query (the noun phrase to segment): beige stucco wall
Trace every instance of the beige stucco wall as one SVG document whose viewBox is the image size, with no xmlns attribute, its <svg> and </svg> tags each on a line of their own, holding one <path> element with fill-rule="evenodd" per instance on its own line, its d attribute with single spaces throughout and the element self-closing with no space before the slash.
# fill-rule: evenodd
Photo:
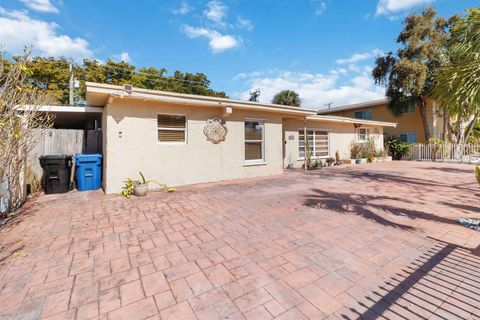
<svg viewBox="0 0 480 320">
<path fill-rule="evenodd" d="M 206 140 L 203 130 L 207 119 L 216 116 L 222 116 L 223 109 L 191 106 L 170 105 L 165 103 L 145 102 L 117 98 L 104 109 L 104 130 L 106 131 L 104 144 L 106 159 L 104 173 L 104 188 L 107 193 L 119 192 L 122 188 L 123 182 L 127 177 L 138 178 L 138 172 L 142 171 L 148 179 L 158 180 L 170 186 L 174 186 L 232 179 L 281 174 L 283 170 L 283 149 L 282 120 L 279 114 L 256 112 L 247 112 L 237 109 L 226 119 L 228 133 L 225 141 L 216 145 Z M 246 166 L 244 162 L 244 118 L 257 118 L 265 120 L 265 165 Z M 157 141 L 157 113 L 187 115 L 187 142 L 183 144 L 162 144 Z"/>
<path fill-rule="evenodd" d="M 336 151 L 339 151 L 341 159 L 350 159 L 350 147 L 352 142 L 356 141 L 356 130 L 353 124 L 318 121 L 307 121 L 307 128 L 312 129 L 329 130 L 329 155 L 321 158 L 334 158 Z M 304 160 L 299 158 L 299 129 L 303 130 L 304 122 L 300 120 L 284 120 L 284 132 L 285 146 L 284 163 L 285 167 L 291 164 L 298 168 L 302 167 Z M 372 126 L 362 125 L 361 127 L 370 128 L 371 138 L 373 138 L 378 149 L 383 149 L 383 128 L 379 126 Z M 377 129 L 379 135 L 373 135 L 374 129 Z"/>
</svg>

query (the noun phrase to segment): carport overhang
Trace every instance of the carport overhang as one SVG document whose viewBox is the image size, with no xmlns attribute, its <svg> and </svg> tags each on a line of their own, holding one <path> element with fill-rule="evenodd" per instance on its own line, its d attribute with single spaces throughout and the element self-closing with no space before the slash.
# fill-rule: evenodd
<svg viewBox="0 0 480 320">
<path fill-rule="evenodd" d="M 96 124 L 94 129 L 98 129 L 100 126 L 101 115 L 103 110 L 102 108 L 86 106 L 77 106 L 55 105 L 54 106 L 48 105 L 41 106 L 28 105 L 18 108 L 20 109 L 38 112 L 53 116 L 54 118 L 54 128 L 71 129 L 84 129 L 86 121 L 94 121 Z"/>
</svg>

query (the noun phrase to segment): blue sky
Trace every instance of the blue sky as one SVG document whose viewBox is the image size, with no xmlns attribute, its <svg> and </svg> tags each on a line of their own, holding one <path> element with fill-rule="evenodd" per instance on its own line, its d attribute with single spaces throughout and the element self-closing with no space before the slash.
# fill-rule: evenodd
<svg viewBox="0 0 480 320">
<path fill-rule="evenodd" d="M 463 14 L 465 9 L 478 5 L 478 1 L 466 0 L 247 0 L 180 1 L 164 0 L 100 0 L 67 1 L 53 0 L 0 0 L 0 42 L 9 53 L 19 53 L 25 45 L 33 45 L 35 55 L 67 56 L 79 61 L 84 58 L 125 60 L 138 66 L 166 67 L 171 72 L 177 69 L 186 72 L 204 72 L 212 82 L 212 88 L 225 91 L 232 98 L 248 99 L 248 91 L 258 88 L 262 90 L 260 101 L 269 101 L 275 93 L 283 89 L 293 89 L 300 93 L 305 107 L 324 108 L 326 103 L 333 102 L 334 106 L 380 98 L 385 94 L 383 88 L 374 86 L 370 76 L 374 58 L 383 52 L 396 49 L 395 38 L 402 26 L 401 21 L 407 14 L 420 11 L 425 6 L 433 4 L 441 15 Z"/>
</svg>

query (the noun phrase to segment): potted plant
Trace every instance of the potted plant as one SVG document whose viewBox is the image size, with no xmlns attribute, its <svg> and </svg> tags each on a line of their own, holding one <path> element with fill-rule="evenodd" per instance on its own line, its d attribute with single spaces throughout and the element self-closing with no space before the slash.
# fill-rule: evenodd
<svg viewBox="0 0 480 320">
<path fill-rule="evenodd" d="M 367 163 L 368 159 L 370 156 L 370 152 L 367 146 L 363 144 L 360 144 L 360 151 L 357 157 L 356 162 L 358 164 L 362 164 Z"/>
<path fill-rule="evenodd" d="M 320 167 L 321 167 L 321 165 L 320 161 L 316 160 L 310 160 L 309 163 L 308 170 L 312 170 L 317 169 Z"/>
<path fill-rule="evenodd" d="M 139 174 L 141 176 L 141 180 L 139 181 L 135 181 L 133 190 L 133 194 L 136 196 L 144 196 L 147 194 L 148 190 L 148 183 L 145 178 L 141 171 Z"/>
<path fill-rule="evenodd" d="M 329 166 L 333 166 L 335 162 L 335 159 L 333 158 L 330 158 L 326 159 L 326 164 Z"/>
<path fill-rule="evenodd" d="M 124 189 L 122 190 L 120 194 L 125 197 L 129 198 L 132 194 L 136 196 L 145 196 L 149 190 L 147 186 L 151 183 L 156 183 L 159 187 L 167 192 L 172 192 L 177 190 L 174 188 L 169 188 L 164 184 L 158 182 L 154 180 L 146 180 L 142 172 L 138 172 L 142 180 L 134 180 L 130 178 L 127 178 Z"/>
<path fill-rule="evenodd" d="M 475 175 L 478 183 L 480 184 L 480 166 L 476 166 L 475 171 Z"/>
<path fill-rule="evenodd" d="M 355 163 L 359 163 L 357 161 L 357 159 L 360 159 L 360 153 L 362 149 L 362 148 L 361 144 L 360 144 L 353 142 L 352 141 L 350 151 L 351 155 L 350 157 L 351 159 L 355 159 Z"/>
</svg>

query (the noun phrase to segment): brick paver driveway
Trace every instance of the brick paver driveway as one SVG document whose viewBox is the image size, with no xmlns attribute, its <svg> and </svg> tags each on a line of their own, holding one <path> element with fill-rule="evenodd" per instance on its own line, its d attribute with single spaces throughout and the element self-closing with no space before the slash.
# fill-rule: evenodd
<svg viewBox="0 0 480 320">
<path fill-rule="evenodd" d="M 186 187 L 173 194 L 151 193 L 147 197 L 128 200 L 117 196 L 105 196 L 100 192 L 71 193 L 66 195 L 42 196 L 29 202 L 22 216 L 1 229 L 0 296 L 0 318 L 100 319 L 324 319 L 407 319 L 428 318 L 437 319 L 478 318 L 480 299 L 480 233 L 460 226 L 455 222 L 460 216 L 480 218 L 480 189 L 473 176 L 473 166 L 410 162 L 395 162 L 348 167 L 331 168 L 309 173 L 288 172 L 281 177 Z"/>
</svg>

